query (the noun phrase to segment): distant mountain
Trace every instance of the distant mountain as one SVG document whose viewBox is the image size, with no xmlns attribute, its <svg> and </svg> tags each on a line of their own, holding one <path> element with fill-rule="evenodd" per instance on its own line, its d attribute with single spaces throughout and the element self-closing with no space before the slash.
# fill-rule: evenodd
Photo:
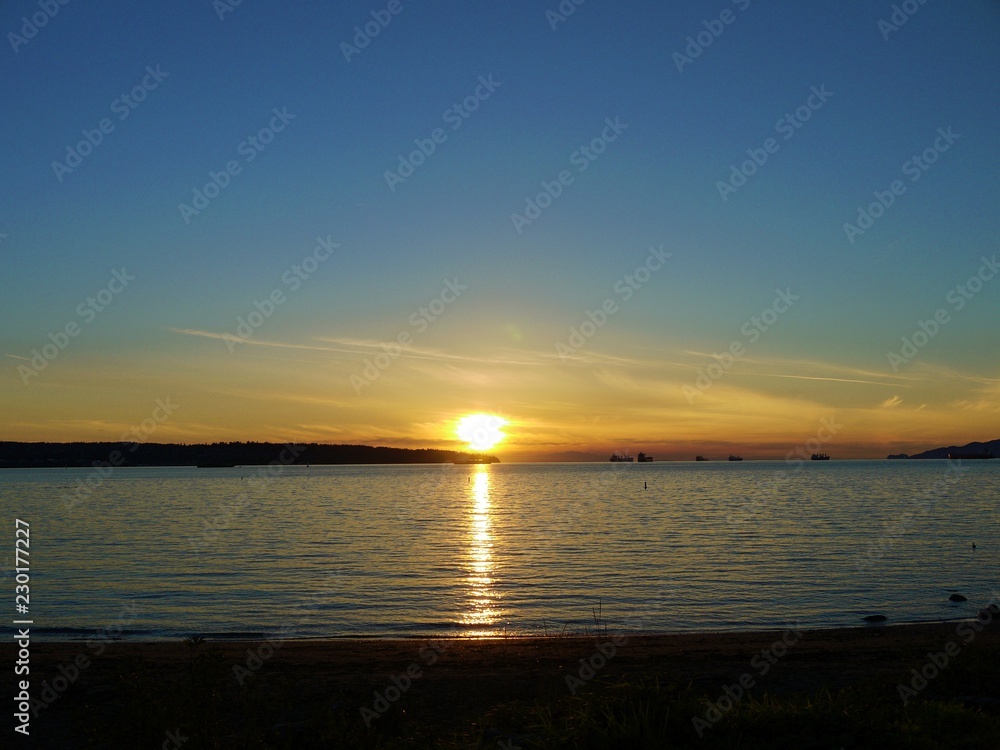
<svg viewBox="0 0 1000 750">
<path fill-rule="evenodd" d="M 987 442 L 974 442 L 961 446 L 953 446 L 937 448 L 918 454 L 909 456 L 902 454 L 887 456 L 891 459 L 947 459 L 949 454 L 957 453 L 979 455 L 985 452 L 990 453 L 994 456 L 1000 456 L 1000 439 Z"/>
<path fill-rule="evenodd" d="M 0 441 L 0 468 L 87 467 L 96 466 L 208 466 L 264 465 L 276 462 L 287 465 L 446 463 L 469 460 L 470 454 L 457 451 L 429 449 L 409 449 L 355 445 L 303 444 L 283 444 L 248 442 L 234 442 L 190 445 L 151 443 L 29 443 Z M 496 457 L 474 454 L 485 462 L 492 463 L 500 461 Z"/>
</svg>

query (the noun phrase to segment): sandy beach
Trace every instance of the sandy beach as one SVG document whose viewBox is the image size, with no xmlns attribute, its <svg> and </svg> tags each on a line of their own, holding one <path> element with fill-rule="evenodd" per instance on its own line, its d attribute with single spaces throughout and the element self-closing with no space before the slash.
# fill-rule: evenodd
<svg viewBox="0 0 1000 750">
<path fill-rule="evenodd" d="M 956 729 L 974 719 L 995 730 L 1000 724 L 1000 631 L 995 622 L 958 621 L 819 630 L 622 636 L 610 633 L 548 638 L 367 640 L 363 639 L 173 642 L 31 643 L 32 738 L 46 747 L 523 747 L 579 746 L 558 744 L 563 714 L 572 722 L 579 707 L 614 696 L 625 705 L 661 701 L 674 709 L 663 729 L 678 747 L 713 747 L 730 740 L 729 726 L 766 697 L 791 701 L 795 726 L 812 721 L 807 696 L 845 691 L 868 710 L 879 708 L 888 723 L 928 700 L 948 706 Z M 861 737 L 836 743 L 816 723 L 816 747 L 895 747 Z M 17 650 L 5 643 L 4 659 L 13 664 Z M 745 732 L 742 746 L 757 747 Z"/>
</svg>

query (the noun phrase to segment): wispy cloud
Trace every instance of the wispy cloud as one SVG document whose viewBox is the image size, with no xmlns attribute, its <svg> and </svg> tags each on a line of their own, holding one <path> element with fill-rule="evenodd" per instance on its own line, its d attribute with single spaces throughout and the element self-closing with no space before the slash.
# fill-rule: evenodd
<svg viewBox="0 0 1000 750">
<path fill-rule="evenodd" d="M 343 353 L 354 353 L 353 350 L 313 345 L 278 342 L 253 338 L 248 339 L 236 339 L 239 343 L 256 346 L 332 352 Z M 170 331 L 179 334 L 226 341 L 234 339 L 231 334 L 211 332 L 194 329 L 185 329 L 170 327 Z"/>
<path fill-rule="evenodd" d="M 672 364 L 683 367 L 690 366 L 677 363 L 666 362 L 661 360 L 642 359 L 610 354 L 594 350 L 583 349 L 571 354 L 543 353 L 539 354 L 543 359 L 571 362 L 575 364 L 600 365 L 610 365 L 641 368 L 648 367 L 659 367 Z"/>
<path fill-rule="evenodd" d="M 523 353 L 519 358 L 503 357 L 485 357 L 473 355 L 448 353 L 437 349 L 420 347 L 409 344 L 401 348 L 400 357 L 472 363 L 511 365 L 538 366 L 542 362 L 524 359 Z M 321 337 L 316 340 L 348 347 L 353 347 L 352 353 L 361 354 L 380 353 L 384 351 L 383 347 L 389 342 L 368 339 L 336 338 Z"/>
<path fill-rule="evenodd" d="M 788 374 L 768 373 L 733 373 L 738 376 L 768 377 L 793 379 L 853 383 L 897 387 L 913 387 L 907 384 L 890 381 L 878 381 L 818 376 L 792 375 Z"/>
<path fill-rule="evenodd" d="M 816 379 L 839 380 L 846 382 L 873 383 L 877 384 L 888 383 L 886 379 L 890 377 L 887 373 L 833 363 L 814 360 L 804 360 L 776 357 L 759 357 L 745 356 L 736 361 L 742 364 L 757 365 L 790 370 L 821 371 L 826 374 L 819 376 L 810 376 Z M 689 350 L 683 350 L 684 355 L 715 359 L 716 354 Z M 806 378 L 811 377 L 806 375 L 793 375 L 789 373 L 773 374 L 776 377 L 797 377 Z M 894 374 L 890 376 L 896 380 L 912 379 L 902 374 Z M 834 374 L 851 377 L 834 378 Z"/>
</svg>

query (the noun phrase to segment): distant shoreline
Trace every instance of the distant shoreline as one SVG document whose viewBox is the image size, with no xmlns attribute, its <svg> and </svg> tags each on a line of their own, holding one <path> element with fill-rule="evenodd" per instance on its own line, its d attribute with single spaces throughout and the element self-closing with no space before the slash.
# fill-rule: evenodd
<svg viewBox="0 0 1000 750">
<path fill-rule="evenodd" d="M 332 643 L 391 644 L 421 643 L 430 640 L 444 640 L 457 643 L 533 642 L 578 640 L 606 636 L 603 630 L 596 634 L 588 631 L 574 631 L 563 634 L 518 633 L 512 632 L 505 635 L 455 635 L 450 633 L 392 634 L 383 635 L 356 633 L 341 635 L 281 636 L 283 643 L 314 644 Z M 184 638 L 194 635 L 204 638 L 206 642 L 222 646 L 257 643 L 278 638 L 273 631 L 228 633 L 195 632 L 156 636 L 148 634 L 112 638 L 105 642 L 109 647 L 114 644 L 154 647 L 180 643 Z M 695 637 L 723 638 L 751 638 L 782 632 L 795 624 L 783 626 L 771 625 L 729 629 L 700 628 L 688 630 L 654 631 L 633 631 L 608 628 L 607 634 L 616 637 L 651 639 L 685 639 Z M 809 625 L 802 628 L 805 633 L 832 633 L 838 631 L 875 631 L 889 629 L 903 629 L 921 626 L 955 626 L 963 622 L 972 622 L 976 618 L 970 614 L 947 618 L 933 618 L 912 620 L 830 625 Z M 93 638 L 93 631 L 89 629 L 77 636 L 61 633 L 51 638 L 42 626 L 33 631 L 33 637 L 37 643 L 58 647 L 84 643 Z"/>
<path fill-rule="evenodd" d="M 501 459 L 492 454 L 467 451 L 421 448 L 400 448 L 352 444 L 284 443 L 241 441 L 189 444 L 116 441 L 29 442 L 0 440 L 0 469 L 126 467 L 172 467 L 223 468 L 275 466 L 467 464 L 466 465 L 501 463 Z M 962 456 L 961 460 L 1000 455 L 1000 440 L 931 449 L 915 455 L 900 454 L 861 457 L 843 456 L 831 451 L 830 461 L 872 461 L 949 460 L 949 454 Z M 536 464 L 609 463 L 607 459 L 594 453 L 518 460 L 516 451 L 506 461 L 510 463 Z M 713 449 L 702 449 L 674 458 L 660 458 L 641 465 L 692 462 L 698 452 L 708 457 L 703 463 L 719 464 L 728 463 L 725 451 L 716 455 Z M 768 461 L 798 464 L 809 459 L 809 455 L 756 457 L 751 453 L 743 460 L 731 462 L 736 464 Z M 664 452 L 669 455 L 679 453 L 684 447 Z M 617 467 L 631 464 L 610 462 Z"/>
<path fill-rule="evenodd" d="M 572 465 L 601 466 L 607 465 L 620 466 L 603 461 L 564 461 L 504 460 L 497 459 L 479 464 L 461 461 L 377 462 L 332 463 L 288 464 L 291 468 L 304 469 L 309 468 L 403 466 L 468 466 L 493 464 L 511 466 L 539 465 L 568 466 Z M 943 458 L 932 458 L 908 460 L 901 460 L 882 458 L 842 458 L 818 463 L 822 465 L 855 463 L 886 463 L 903 464 L 960 463 L 964 466 L 979 465 L 1000 465 L 1000 461 L 968 461 Z M 135 464 L 118 466 L 114 469 L 202 469 L 264 469 L 268 464 L 243 463 L 231 465 L 161 464 Z M 91 470 L 108 464 L 76 464 L 72 465 L 0 465 L 0 472 L 7 470 Z M 642 464 L 638 466 L 685 465 L 689 463 L 703 468 L 706 464 L 713 467 L 733 464 L 724 460 L 699 462 L 683 459 L 664 459 Z M 757 459 L 745 459 L 741 464 L 784 464 L 785 460 L 778 458 L 761 458 Z M 802 463 L 812 463 L 807 460 Z"/>
<path fill-rule="evenodd" d="M 742 464 L 787 464 L 784 458 L 752 458 L 737 462 L 729 462 L 723 459 L 704 461 L 697 461 L 686 459 L 658 459 L 653 462 L 638 464 L 613 464 L 605 460 L 516 460 L 491 457 L 496 459 L 482 464 L 521 465 L 595 465 L 619 467 L 695 464 L 699 466 L 738 466 Z M 951 461 L 965 465 L 995 464 L 1000 466 L 1000 461 L 967 461 L 942 457 L 900 459 L 881 457 L 844 457 L 821 462 L 810 462 L 807 458 L 800 463 L 815 463 L 822 465 L 865 462 L 870 463 L 919 464 Z M 348 467 L 355 466 L 468 466 L 477 464 L 464 461 L 393 461 L 325 462 L 287 464 L 291 467 L 302 468 Z M 269 463 L 244 463 L 217 465 L 203 465 L 186 463 L 142 464 L 121 464 L 115 469 L 252 469 L 267 467 Z M 106 462 L 84 464 L 76 463 L 71 465 L 53 464 L 40 465 L 34 464 L 0 464 L 0 470 L 62 470 L 66 469 L 87 470 L 110 465 Z M 628 471 L 637 469 L 623 469 Z"/>
<path fill-rule="evenodd" d="M 236 468 L 234 467 L 393 464 L 433 464 L 468 463 L 472 457 L 484 463 L 495 463 L 500 461 L 495 455 L 450 450 L 395 448 L 365 445 L 234 442 L 203 444 L 139 443 L 131 442 L 79 442 L 61 443 L 0 441 L 0 468 L 22 468 L 167 467 Z"/>
</svg>

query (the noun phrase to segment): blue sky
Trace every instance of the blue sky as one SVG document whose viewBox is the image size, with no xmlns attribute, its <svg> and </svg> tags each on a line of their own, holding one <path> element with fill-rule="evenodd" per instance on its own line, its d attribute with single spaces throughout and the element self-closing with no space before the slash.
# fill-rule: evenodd
<svg viewBox="0 0 1000 750">
<path fill-rule="evenodd" d="M 832 409 L 859 410 L 855 441 L 862 453 L 883 438 L 866 411 L 893 397 L 939 410 L 927 433 L 962 432 L 943 383 L 964 377 L 977 416 L 996 424 L 998 288 L 988 283 L 906 369 L 906 384 L 888 367 L 886 355 L 997 249 L 999 7 L 995 2 L 926 3 L 886 39 L 877 22 L 892 18 L 892 3 L 624 2 L 586 1 L 554 29 L 546 15 L 558 2 L 517 4 L 410 2 L 348 63 L 340 46 L 389 4 L 245 1 L 221 18 L 210 0 L 155 5 L 69 2 L 25 43 L 13 40 L 39 3 L 4 1 L 0 10 L 4 153 L 0 227 L 3 274 L 0 399 L 12 410 L 10 437 L 87 438 L 108 425 L 137 420 L 152 391 L 187 393 L 191 408 L 162 433 L 175 439 L 287 435 L 339 439 L 427 442 L 434 416 L 476 407 L 523 418 L 525 443 L 586 447 L 588 428 L 571 413 L 602 413 L 601 388 L 638 409 L 625 391 L 658 377 L 652 422 L 698 423 L 680 393 L 706 355 L 729 347 L 745 321 L 771 304 L 777 288 L 790 288 L 802 298 L 709 395 L 747 436 L 776 435 Z M 356 394 L 348 380 L 376 345 L 409 328 L 408 315 L 438 295 L 447 277 L 470 288 L 370 393 Z M 570 364 L 552 359 L 555 344 L 646 258 L 652 245 L 673 255 Z M 341 246 L 234 355 L 219 341 L 313 249 L 317 237 L 330 237 Z M 25 382 L 17 369 L 123 266 L 137 279 L 39 375 Z M 246 399 L 261 399 L 276 382 L 327 404 L 308 415 L 294 411 L 247 422 Z M 754 377 L 803 373 L 780 362 L 809 362 L 813 378 L 878 373 L 866 393 Z M 899 178 L 907 189 L 871 228 L 850 244 L 842 226 Z M 574 182 L 520 234 L 509 217 L 567 168 Z M 201 213 L 185 224 L 177 207 L 233 159 L 241 169 Z M 61 182 L 51 165 L 108 117 L 114 130 Z M 438 127 L 447 135 L 415 173 L 391 191 L 384 176 Z M 717 184 L 771 137 L 779 147 L 745 184 L 722 200 Z M 960 136 L 915 183 L 902 170 L 948 127 Z M 601 134 L 609 117 L 628 126 L 581 174 L 571 156 Z M 240 145 L 271 122 L 275 108 L 295 116 L 250 163 Z M 732 22 L 681 72 L 675 58 L 725 10 Z M 833 92 L 786 141 L 775 124 L 809 100 L 813 87 Z M 113 102 L 158 67 L 167 75 L 123 120 Z M 758 398 L 785 399 L 791 423 L 741 416 L 740 405 Z M 455 130 L 445 113 L 476 91 L 481 76 L 500 83 Z M 638 410 L 626 423 L 667 447 L 672 435 L 643 423 Z M 494 383 L 489 359 L 532 363 Z M 567 381 L 564 426 L 549 404 Z M 120 405 L 106 388 L 110 375 L 127 396 Z M 910 413 L 895 429 L 912 432 L 919 416 Z M 597 444 L 619 437 L 595 429 Z"/>
</svg>

